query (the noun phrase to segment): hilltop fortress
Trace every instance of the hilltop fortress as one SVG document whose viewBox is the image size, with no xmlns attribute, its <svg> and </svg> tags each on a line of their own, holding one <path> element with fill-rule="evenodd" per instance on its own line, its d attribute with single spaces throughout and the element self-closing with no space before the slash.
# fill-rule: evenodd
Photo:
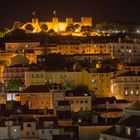
<svg viewBox="0 0 140 140">
<path fill-rule="evenodd" d="M 40 32 L 41 30 L 40 26 L 41 27 L 43 25 L 47 25 L 48 29 L 48 30 L 52 29 L 56 32 L 65 32 L 67 27 L 70 25 L 74 25 L 78 24 L 80 26 L 79 29 L 82 26 L 88 26 L 92 27 L 92 17 L 81 17 L 81 20 L 79 21 L 74 22 L 73 19 L 73 18 L 66 17 L 66 21 L 64 22 L 59 21 L 59 18 L 58 17 L 54 17 L 53 16 L 52 21 L 47 21 L 43 22 L 38 20 L 38 18 L 33 18 L 31 22 L 27 22 L 27 23 L 21 26 L 21 29 L 26 29 L 26 25 L 29 24 L 30 24 L 34 27 L 33 32 Z M 80 29 L 76 31 L 76 32 L 80 32 Z"/>
</svg>

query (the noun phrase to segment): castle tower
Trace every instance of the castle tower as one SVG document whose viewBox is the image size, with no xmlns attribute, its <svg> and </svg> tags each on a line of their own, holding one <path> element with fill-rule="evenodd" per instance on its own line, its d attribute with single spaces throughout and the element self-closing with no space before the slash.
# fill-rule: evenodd
<svg viewBox="0 0 140 140">
<path fill-rule="evenodd" d="M 92 26 L 92 17 L 81 17 L 81 26 Z"/>
<path fill-rule="evenodd" d="M 67 17 L 66 16 L 66 21 L 67 25 L 73 24 L 73 18 Z"/>
<path fill-rule="evenodd" d="M 34 31 L 32 32 L 40 32 L 41 31 L 40 28 L 38 18 L 32 18 L 32 24 L 34 28 Z"/>
<path fill-rule="evenodd" d="M 58 32 L 59 29 L 58 24 L 58 17 L 54 17 L 52 18 L 53 28 L 55 32 Z"/>
<path fill-rule="evenodd" d="M 32 18 L 32 24 L 34 24 L 38 23 L 38 18 Z"/>
</svg>

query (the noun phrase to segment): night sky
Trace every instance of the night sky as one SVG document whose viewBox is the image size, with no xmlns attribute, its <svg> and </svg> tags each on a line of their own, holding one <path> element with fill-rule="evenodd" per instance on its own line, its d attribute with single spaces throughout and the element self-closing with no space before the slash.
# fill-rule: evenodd
<svg viewBox="0 0 140 140">
<path fill-rule="evenodd" d="M 97 23 L 103 21 L 114 21 L 114 20 L 118 21 L 135 22 L 139 23 L 140 21 L 140 0 L 23 0 L 0 0 L 0 26 L 3 26 L 12 25 L 13 22 L 17 20 L 23 22 L 32 20 L 31 19 L 33 10 L 34 11 L 36 11 L 36 15 L 38 16 L 40 20 L 50 20 L 53 15 L 53 11 L 55 10 L 57 11 L 57 15 L 60 19 L 64 20 L 66 16 L 73 17 L 74 17 L 75 21 L 76 19 L 80 19 L 81 16 L 92 16 L 93 18 L 93 23 Z"/>
</svg>

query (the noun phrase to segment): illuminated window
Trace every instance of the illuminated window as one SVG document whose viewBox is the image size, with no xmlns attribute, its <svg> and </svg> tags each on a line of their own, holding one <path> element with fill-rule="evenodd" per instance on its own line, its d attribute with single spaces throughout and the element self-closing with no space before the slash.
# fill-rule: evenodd
<svg viewBox="0 0 140 140">
<path fill-rule="evenodd" d="M 139 91 L 137 89 L 136 91 L 136 95 L 139 95 Z"/>
<path fill-rule="evenodd" d="M 140 139 L 140 128 L 138 128 L 136 129 L 137 133 L 137 137 L 139 137 Z"/>
<path fill-rule="evenodd" d="M 130 94 L 133 95 L 133 90 L 131 90 Z"/>
<path fill-rule="evenodd" d="M 131 133 L 131 128 L 130 127 L 126 127 L 126 135 L 130 135 Z"/>
<path fill-rule="evenodd" d="M 128 91 L 126 89 L 125 93 L 126 97 L 128 95 Z"/>
<path fill-rule="evenodd" d="M 92 78 L 92 83 L 93 83 L 97 82 L 93 79 Z"/>
<path fill-rule="evenodd" d="M 127 50 L 129 51 L 129 53 L 133 52 L 130 50 L 132 49 Z"/>
</svg>

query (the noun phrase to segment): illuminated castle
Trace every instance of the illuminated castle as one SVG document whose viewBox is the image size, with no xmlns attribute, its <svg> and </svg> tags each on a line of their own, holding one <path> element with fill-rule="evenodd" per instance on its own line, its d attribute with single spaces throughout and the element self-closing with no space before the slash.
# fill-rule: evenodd
<svg viewBox="0 0 140 140">
<path fill-rule="evenodd" d="M 62 32 L 66 31 L 66 27 L 70 25 L 75 25 L 77 24 L 81 26 L 79 27 L 84 26 L 92 26 L 92 17 L 81 17 L 81 20 L 77 22 L 75 22 L 74 23 L 73 18 L 71 18 L 67 17 L 65 22 L 63 22 L 59 21 L 58 17 L 54 17 L 53 16 L 52 21 L 48 21 L 42 22 L 37 19 L 38 18 L 34 18 L 33 17 L 32 22 L 29 22 L 25 24 L 20 28 L 24 29 L 25 29 L 25 28 L 27 24 L 31 24 L 34 28 L 33 32 L 40 32 L 41 30 L 40 26 L 41 27 L 43 25 L 47 25 L 48 29 L 48 30 L 52 29 L 56 32 Z M 77 31 L 78 32 L 81 30 Z"/>
</svg>

